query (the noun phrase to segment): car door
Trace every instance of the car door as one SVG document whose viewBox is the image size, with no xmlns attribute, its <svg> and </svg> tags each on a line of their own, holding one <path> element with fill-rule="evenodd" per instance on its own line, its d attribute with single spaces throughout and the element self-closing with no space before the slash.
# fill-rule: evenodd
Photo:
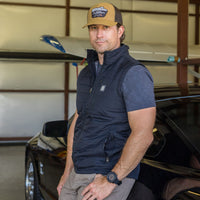
<svg viewBox="0 0 200 200">
<path fill-rule="evenodd" d="M 44 170 L 45 176 L 45 182 L 46 192 L 51 196 L 55 198 L 57 198 L 57 189 L 56 189 L 60 179 L 64 171 L 66 154 L 66 148 L 59 148 L 52 152 L 47 152 L 47 154 L 45 157 L 45 166 Z"/>
</svg>

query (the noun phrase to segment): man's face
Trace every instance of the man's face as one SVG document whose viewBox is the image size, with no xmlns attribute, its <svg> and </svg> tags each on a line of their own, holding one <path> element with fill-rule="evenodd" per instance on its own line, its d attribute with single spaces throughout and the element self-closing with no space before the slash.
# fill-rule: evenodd
<svg viewBox="0 0 200 200">
<path fill-rule="evenodd" d="M 114 26 L 96 25 L 91 25 L 90 27 L 89 25 L 89 30 L 90 42 L 92 46 L 97 52 L 97 53 L 102 54 L 106 51 L 110 51 L 120 47 L 120 38 L 124 31 L 124 27 L 122 26 L 118 28 L 116 27 L 118 26 Z"/>
</svg>

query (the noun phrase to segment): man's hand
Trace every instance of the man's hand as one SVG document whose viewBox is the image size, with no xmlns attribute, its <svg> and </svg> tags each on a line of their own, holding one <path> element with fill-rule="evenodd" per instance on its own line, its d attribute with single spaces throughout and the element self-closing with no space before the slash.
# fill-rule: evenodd
<svg viewBox="0 0 200 200">
<path fill-rule="evenodd" d="M 106 177 L 100 174 L 97 174 L 95 177 L 95 178 L 92 183 L 91 183 L 83 190 L 82 194 L 83 198 L 82 200 L 102 200 L 104 199 L 111 194 L 111 193 L 117 185 L 112 183 L 110 183 L 108 182 Z"/>
<path fill-rule="evenodd" d="M 61 178 L 57 187 L 57 190 L 59 197 L 62 189 L 62 188 L 64 185 L 67 179 L 67 177 L 63 175 Z"/>
</svg>

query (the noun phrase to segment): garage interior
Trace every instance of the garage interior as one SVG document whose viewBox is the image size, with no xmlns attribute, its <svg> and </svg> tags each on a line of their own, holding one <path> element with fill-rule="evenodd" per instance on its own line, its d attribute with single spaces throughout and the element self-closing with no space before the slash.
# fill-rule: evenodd
<svg viewBox="0 0 200 200">
<path fill-rule="evenodd" d="M 75 110 L 76 86 L 77 74 L 83 67 L 81 64 L 76 67 L 71 63 L 60 60 L 55 58 L 53 61 L 48 57 L 48 53 L 54 52 L 55 55 L 61 54 L 45 43 L 40 41 L 40 37 L 45 34 L 64 37 L 68 36 L 84 38 L 88 38 L 88 33 L 86 29 L 81 28 L 86 22 L 87 11 L 90 6 L 101 1 L 97 0 L 89 0 L 85 1 L 77 0 L 9 0 L 5 1 L 0 1 L 0 12 L 1 16 L 0 20 L 1 28 L 0 34 L 1 38 L 0 45 L 0 156 L 1 160 L 0 169 L 0 199 L 5 200 L 17 199 L 24 200 L 24 155 L 25 143 L 37 133 L 41 131 L 43 124 L 48 121 L 67 119 L 72 116 Z M 165 65 L 147 65 L 147 67 L 153 75 L 155 85 L 178 84 L 182 89 L 183 94 L 187 94 L 187 83 L 199 83 L 199 79 L 188 73 L 189 68 L 199 73 L 199 67 L 200 59 L 188 59 L 189 50 L 188 52 L 189 45 L 198 45 L 200 33 L 199 20 L 200 15 L 199 10 L 200 0 L 105 0 L 105 2 L 113 3 L 122 11 L 126 33 L 126 41 L 162 44 L 173 44 L 177 46 L 177 57 L 184 61 L 173 66 Z M 40 55 L 44 55 L 42 60 Z"/>
</svg>

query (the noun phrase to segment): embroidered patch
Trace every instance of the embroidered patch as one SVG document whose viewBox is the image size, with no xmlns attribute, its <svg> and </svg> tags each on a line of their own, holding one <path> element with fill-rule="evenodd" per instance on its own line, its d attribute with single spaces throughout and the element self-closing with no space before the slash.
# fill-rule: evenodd
<svg viewBox="0 0 200 200">
<path fill-rule="evenodd" d="M 99 8 L 94 8 L 92 11 L 92 18 L 101 17 L 105 17 L 108 11 L 108 10 L 103 7 L 97 7 Z"/>
<path fill-rule="evenodd" d="M 104 92 L 106 87 L 106 85 L 102 85 L 100 89 L 101 92 Z"/>
</svg>

